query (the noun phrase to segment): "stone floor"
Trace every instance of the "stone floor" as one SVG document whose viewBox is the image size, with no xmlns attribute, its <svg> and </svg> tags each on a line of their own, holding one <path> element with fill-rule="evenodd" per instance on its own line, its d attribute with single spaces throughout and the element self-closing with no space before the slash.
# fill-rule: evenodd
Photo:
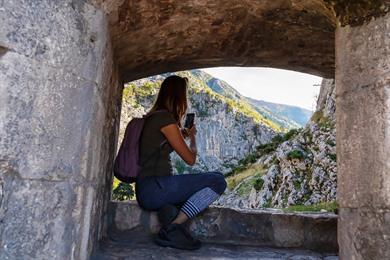
<svg viewBox="0 0 390 260">
<path fill-rule="evenodd" d="M 186 251 L 170 248 L 159 247 L 153 243 L 153 236 L 148 234 L 140 229 L 136 229 L 129 232 L 120 232 L 113 234 L 108 238 L 103 239 L 100 244 L 100 249 L 91 256 L 91 260 L 119 260 L 142 259 L 231 259 L 264 259 L 313 260 L 337 260 L 338 256 L 323 254 L 308 250 L 281 248 L 261 247 L 239 246 L 224 244 L 203 244 L 201 249 L 193 251 Z"/>
</svg>

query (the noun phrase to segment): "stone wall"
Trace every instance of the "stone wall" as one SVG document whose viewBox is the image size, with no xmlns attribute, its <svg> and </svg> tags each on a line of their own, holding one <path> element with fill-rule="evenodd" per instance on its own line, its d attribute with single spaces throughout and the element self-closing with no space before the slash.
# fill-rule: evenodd
<svg viewBox="0 0 390 260">
<path fill-rule="evenodd" d="M 358 27 L 347 26 L 338 28 L 336 34 L 336 80 L 337 134 L 338 178 L 338 201 L 340 208 L 340 213 L 338 237 L 340 246 L 340 259 L 390 259 L 390 148 L 390 14 L 386 15 L 372 20 L 368 23 Z"/>
<path fill-rule="evenodd" d="M 338 248 L 336 235 L 337 233 L 337 215 L 328 213 L 328 214 L 285 213 L 275 210 L 263 210 L 259 211 L 243 210 L 238 211 L 233 209 L 212 206 L 188 223 L 188 227 L 192 234 L 204 242 L 235 245 L 264 246 L 281 247 L 310 249 L 323 252 L 337 252 Z M 110 202 L 109 207 L 109 237 L 113 237 L 117 234 L 128 234 L 127 237 L 131 237 L 131 232 L 141 229 L 146 233 L 157 233 L 160 228 L 156 213 L 142 210 L 135 201 L 131 202 Z"/>
<path fill-rule="evenodd" d="M 94 246 L 105 231 L 102 220 L 105 215 L 111 187 L 111 165 L 115 150 L 118 128 L 121 89 L 118 83 L 117 68 L 114 63 L 105 14 L 82 1 L 24 1 L 13 1 L 0 1 L 0 185 L 0 259 L 87 259 Z"/>
</svg>

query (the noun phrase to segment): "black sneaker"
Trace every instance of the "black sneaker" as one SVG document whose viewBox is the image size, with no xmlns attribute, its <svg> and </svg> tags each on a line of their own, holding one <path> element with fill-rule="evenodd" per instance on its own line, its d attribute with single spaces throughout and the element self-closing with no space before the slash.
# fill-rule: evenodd
<svg viewBox="0 0 390 260">
<path fill-rule="evenodd" d="M 201 242 L 200 240 L 193 238 L 191 234 L 189 232 L 185 227 L 184 225 L 180 225 L 180 227 L 179 227 L 188 239 L 194 243 L 200 244 L 199 245 L 200 247 Z"/>
<path fill-rule="evenodd" d="M 176 218 L 178 214 L 178 210 L 174 205 L 168 204 L 158 210 L 157 215 L 160 222 L 163 227 L 164 227 L 170 224 Z"/>
<path fill-rule="evenodd" d="M 183 232 L 183 228 L 181 225 L 177 224 L 169 224 L 169 225 L 161 228 L 155 241 L 158 245 L 166 247 L 171 247 L 179 249 L 190 250 L 194 250 L 199 249 L 201 245 L 200 241 L 195 240 L 191 239 Z"/>
</svg>

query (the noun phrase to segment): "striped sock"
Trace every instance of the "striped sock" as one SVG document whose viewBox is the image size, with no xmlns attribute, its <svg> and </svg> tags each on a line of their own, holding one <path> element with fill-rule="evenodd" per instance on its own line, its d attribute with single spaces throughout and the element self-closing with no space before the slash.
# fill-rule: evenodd
<svg viewBox="0 0 390 260">
<path fill-rule="evenodd" d="M 187 217 L 191 219 L 206 208 L 217 199 L 220 195 L 212 190 L 211 188 L 206 187 L 193 194 L 186 202 L 186 203 L 182 206 L 181 211 L 187 215 Z"/>
</svg>

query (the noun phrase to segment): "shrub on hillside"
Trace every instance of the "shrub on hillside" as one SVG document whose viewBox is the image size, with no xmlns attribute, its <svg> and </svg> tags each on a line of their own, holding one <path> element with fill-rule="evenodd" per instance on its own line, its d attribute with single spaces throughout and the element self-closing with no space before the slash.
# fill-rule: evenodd
<svg viewBox="0 0 390 260">
<path fill-rule="evenodd" d="M 332 128 L 333 127 L 332 123 L 328 117 L 323 114 L 322 110 L 318 111 L 317 111 L 312 115 L 311 120 L 318 124 L 321 130 L 322 129 Z"/>
<path fill-rule="evenodd" d="M 256 191 L 260 191 L 262 189 L 264 182 L 264 181 L 260 176 L 259 178 L 255 179 L 253 187 L 254 187 Z"/>
<path fill-rule="evenodd" d="M 304 159 L 304 155 L 302 151 L 298 150 L 294 150 L 290 151 L 287 155 L 287 159 L 289 160 L 296 159 L 300 159 L 298 160 Z"/>
</svg>

